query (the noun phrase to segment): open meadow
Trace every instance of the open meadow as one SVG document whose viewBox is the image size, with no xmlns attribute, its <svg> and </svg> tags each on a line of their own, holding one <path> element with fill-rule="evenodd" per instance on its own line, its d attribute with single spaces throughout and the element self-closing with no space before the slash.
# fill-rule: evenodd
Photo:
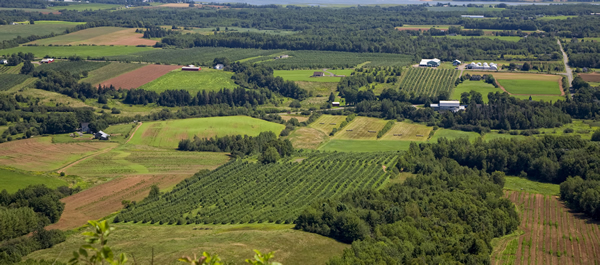
<svg viewBox="0 0 600 265">
<path fill-rule="evenodd" d="M 122 8 L 124 6 L 120 5 L 114 4 L 90 3 L 73 3 L 66 6 L 57 6 L 51 7 L 51 9 L 58 10 L 72 10 L 76 11 L 95 10 L 102 10 Z"/>
<path fill-rule="evenodd" d="M 333 129 L 334 128 L 338 128 L 343 121 L 345 121 L 346 117 L 347 116 L 327 115 L 322 115 L 322 116 L 317 119 L 317 120 L 310 124 L 310 127 L 314 128 L 326 134 L 327 136 Z"/>
<path fill-rule="evenodd" d="M 391 140 L 414 141 L 423 141 L 428 139 L 430 133 L 433 129 L 433 127 L 429 127 L 421 124 L 410 123 L 406 122 L 396 122 L 392 128 L 385 134 L 379 140 Z"/>
<path fill-rule="evenodd" d="M 324 264 L 333 256 L 340 255 L 349 245 L 341 243 L 333 239 L 313 233 L 309 233 L 293 229 L 293 224 L 264 224 L 222 225 L 182 225 L 116 224 L 110 225 L 115 228 L 110 237 L 110 245 L 116 253 L 126 252 L 130 258 L 134 256 L 139 264 L 151 264 L 152 253 L 154 253 L 154 264 L 172 265 L 181 264 L 177 259 L 182 256 L 192 256 L 206 251 L 212 254 L 217 254 L 224 260 L 234 262 L 233 264 L 244 264 L 243 260 L 251 257 L 255 254 L 251 249 L 257 249 L 264 253 L 275 250 L 275 260 L 284 264 Z M 66 262 L 72 257 L 72 251 L 76 250 L 85 242 L 83 236 L 77 234 L 67 238 L 67 241 L 52 248 L 35 252 L 25 258 L 55 260 Z"/>
<path fill-rule="evenodd" d="M 264 131 L 271 131 L 278 135 L 284 129 L 284 125 L 270 122 L 245 116 L 231 116 L 228 117 L 193 118 L 189 119 L 149 122 L 145 122 L 138 130 L 130 142 L 130 144 L 139 145 L 144 145 L 172 149 L 177 148 L 178 144 L 181 139 L 191 139 L 195 136 L 206 138 L 228 135 L 244 135 L 255 136 Z"/>
<path fill-rule="evenodd" d="M 330 76 L 331 74 L 338 75 L 350 76 L 353 71 L 352 69 L 340 70 L 330 70 L 319 69 L 315 70 L 274 70 L 274 76 L 278 76 L 283 78 L 285 80 L 293 81 L 316 82 L 329 82 L 338 83 L 341 79 L 341 77 Z M 313 77 L 314 72 L 324 72 L 325 76 L 319 77 Z"/>
<path fill-rule="evenodd" d="M 43 184 L 51 188 L 56 188 L 60 186 L 67 186 L 68 182 L 57 177 L 53 177 L 41 172 L 34 172 L 17 170 L 9 168 L 0 168 L 0 191 L 5 190 L 9 193 L 13 193 L 19 190 L 27 187 L 33 185 Z"/>
<path fill-rule="evenodd" d="M 561 90 L 560 85 L 562 76 L 556 75 L 521 73 L 509 73 L 493 72 L 492 74 L 501 87 L 509 93 L 517 95 L 561 95 Z M 472 75 L 477 74 L 481 75 L 490 74 L 490 72 L 468 72 Z"/>
<path fill-rule="evenodd" d="M 36 137 L 22 140 L 7 142 L 0 144 L 0 164 L 13 167 L 24 170 L 28 170 L 35 169 L 39 171 L 47 171 L 56 170 L 74 161 L 104 149 L 115 147 L 115 143 L 92 142 L 78 143 L 52 144 L 52 137 Z"/>
<path fill-rule="evenodd" d="M 178 70 L 172 71 L 140 87 L 142 89 L 159 93 L 166 90 L 186 90 L 194 94 L 197 92 L 204 90 L 211 91 L 217 91 L 225 88 L 232 89 L 238 87 L 231 78 L 234 73 L 217 70 L 207 69 L 206 68 L 199 71 L 184 71 Z"/>
<path fill-rule="evenodd" d="M 313 93 L 313 95 L 317 96 L 321 96 L 325 97 L 329 96 L 332 91 L 335 95 L 337 92 L 337 84 L 339 83 L 325 82 L 312 82 L 296 81 L 295 83 L 301 88 Z"/>
<path fill-rule="evenodd" d="M 94 28 L 90 28 L 63 35 L 50 38 L 33 41 L 32 44 L 45 45 L 77 45 L 81 44 L 96 45 L 146 45 L 150 46 L 154 45 L 157 41 L 142 38 L 143 34 L 134 32 L 136 29 L 131 28 L 109 27 L 98 27 Z"/>
<path fill-rule="evenodd" d="M 481 134 L 474 132 L 469 132 L 454 130 L 449 129 L 445 129 L 439 128 L 441 129 L 436 130 L 434 135 L 431 137 L 430 142 L 434 143 L 438 143 L 437 142 L 438 139 L 443 137 L 451 140 L 453 139 L 464 138 L 468 138 L 469 140 L 473 140 L 481 136 L 479 135 Z"/>
<path fill-rule="evenodd" d="M 578 213 L 573 213 L 555 196 L 531 193 L 524 191 L 506 191 L 505 196 L 515 204 L 519 210 L 521 218 L 521 224 L 519 228 L 523 233 L 517 237 L 510 237 L 497 245 L 491 257 L 492 264 L 597 264 L 600 259 L 600 229 L 597 223 Z"/>
<path fill-rule="evenodd" d="M 348 140 L 376 140 L 378 131 L 380 131 L 385 125 L 388 122 L 382 119 L 366 117 L 356 117 L 353 121 L 336 133 L 333 139 Z"/>
<path fill-rule="evenodd" d="M 302 127 L 293 131 L 286 139 L 290 140 L 296 149 L 316 149 L 324 142 L 328 140 L 327 134 L 317 129 L 308 127 Z"/>
<path fill-rule="evenodd" d="M 56 34 L 62 34 L 66 29 L 75 27 L 75 26 L 80 24 L 84 24 L 86 22 L 77 22 L 55 21 L 36 21 L 35 24 L 4 25 L 0 25 L 0 41 L 9 40 L 16 38 L 17 36 L 26 37 L 33 35 L 39 35 L 37 36 L 47 35 L 53 32 Z M 0 54 L 7 54 L 3 49 Z M 53 11 L 52 9 L 47 11 Z"/>
<path fill-rule="evenodd" d="M 122 46 L 21 46 L 18 47 L 1 50 L 1 54 L 11 54 L 20 52 L 27 53 L 33 53 L 36 58 L 41 58 L 47 55 L 56 58 L 67 58 L 70 56 L 76 55 L 85 58 L 89 57 L 94 58 L 101 58 L 113 56 L 132 54 L 140 52 L 154 50 L 154 48 L 148 47 Z"/>
<path fill-rule="evenodd" d="M 83 72 L 89 72 L 101 68 L 111 63 L 107 62 L 102 62 L 80 61 L 74 61 L 76 62 L 68 61 L 56 61 L 50 64 L 42 64 L 34 68 L 38 71 L 46 70 L 63 71 L 67 71 L 73 74 L 79 74 Z"/>
</svg>

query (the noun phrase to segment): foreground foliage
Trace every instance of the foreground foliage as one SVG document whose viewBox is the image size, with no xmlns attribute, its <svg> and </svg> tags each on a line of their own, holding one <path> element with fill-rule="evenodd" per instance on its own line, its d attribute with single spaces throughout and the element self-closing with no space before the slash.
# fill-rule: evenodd
<svg viewBox="0 0 600 265">
<path fill-rule="evenodd" d="M 134 206 L 124 210 L 115 218 L 115 222 L 135 222 L 169 224 L 186 224 L 197 223 L 214 224 L 268 222 L 290 223 L 297 217 L 304 207 L 321 198 L 331 198 L 349 191 L 378 188 L 391 176 L 381 167 L 395 161 L 396 153 L 351 154 L 343 153 L 315 153 L 306 155 L 306 158 L 293 158 L 283 159 L 277 163 L 267 164 L 254 163 L 239 160 L 233 161 L 211 172 L 203 171 L 177 185 L 172 191 L 158 197 L 148 198 Z"/>
</svg>

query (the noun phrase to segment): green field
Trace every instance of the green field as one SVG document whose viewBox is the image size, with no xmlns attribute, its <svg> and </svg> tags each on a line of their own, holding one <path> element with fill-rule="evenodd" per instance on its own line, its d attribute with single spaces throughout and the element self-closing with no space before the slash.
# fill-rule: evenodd
<svg viewBox="0 0 600 265">
<path fill-rule="evenodd" d="M 223 260 L 234 262 L 233 264 L 244 264 L 243 259 L 252 258 L 254 254 L 253 249 L 257 249 L 263 252 L 276 251 L 274 260 L 286 264 L 324 264 L 333 256 L 341 255 L 343 250 L 350 246 L 326 237 L 293 229 L 293 225 L 261 224 L 229 225 L 184 225 L 180 226 L 160 225 L 125 224 L 111 224 L 115 229 L 109 237 L 109 244 L 116 253 L 127 252 L 130 261 L 134 255 L 138 264 L 151 264 L 152 251 L 154 254 L 154 264 L 169 265 L 183 264 L 176 259 L 185 256 L 201 255 L 203 251 L 219 255 Z M 67 241 L 51 248 L 35 252 L 24 258 L 54 260 L 66 263 L 72 256 L 72 252 L 77 250 L 85 242 L 83 236 L 77 234 L 67 237 Z"/>
<path fill-rule="evenodd" d="M 101 68 L 111 63 L 107 62 L 101 62 L 79 61 L 74 62 L 70 61 L 56 61 L 53 63 L 47 64 L 43 64 L 35 67 L 35 70 L 39 71 L 46 70 L 63 71 L 67 71 L 73 74 L 78 74 L 86 71 L 89 72 Z"/>
<path fill-rule="evenodd" d="M 341 77 L 332 77 L 328 76 L 320 77 L 311 77 L 316 72 L 323 72 L 323 69 L 319 69 L 315 70 L 274 70 L 274 76 L 278 76 L 283 78 L 284 80 L 295 81 L 318 82 L 329 82 L 338 83 L 341 79 Z M 332 73 L 336 75 L 341 75 L 350 76 L 353 70 L 351 69 L 344 70 L 333 70 L 325 72 L 325 76 L 330 74 L 326 72 Z"/>
<path fill-rule="evenodd" d="M 62 34 L 68 28 L 72 28 L 79 24 L 83 24 L 86 22 L 74 22 L 52 21 L 36 21 L 33 25 L 29 24 L 19 25 L 0 25 L 0 41 L 9 40 L 16 38 L 17 36 L 26 37 L 33 35 L 39 35 L 37 36 L 47 35 L 53 32 L 56 34 Z M 5 52 L 0 50 L 0 54 L 8 54 Z"/>
<path fill-rule="evenodd" d="M 362 64 L 367 67 L 388 66 L 409 66 L 413 59 L 410 55 L 374 53 L 359 53 L 345 52 L 323 51 L 309 51 L 299 50 L 297 51 L 285 51 L 290 57 L 286 59 L 282 59 L 274 60 L 268 57 L 261 57 L 250 60 L 247 62 L 255 63 L 259 62 L 264 65 L 283 70 L 296 69 L 312 69 L 335 68 L 352 68 Z"/>
<path fill-rule="evenodd" d="M 561 94 L 558 82 L 550 81 L 533 80 L 517 79 L 498 79 L 498 81 L 509 93 L 514 94 L 539 95 L 559 95 Z"/>
<path fill-rule="evenodd" d="M 298 33 L 298 31 L 275 30 L 264 30 L 252 28 L 229 27 L 227 27 L 229 31 L 225 31 L 225 27 L 220 27 L 219 33 L 260 33 L 274 35 L 292 35 Z M 191 33 L 210 34 L 214 34 L 216 27 L 212 27 L 210 28 L 195 28 L 191 30 L 183 30 L 184 33 Z"/>
<path fill-rule="evenodd" d="M 215 47 L 196 47 L 189 49 L 147 49 L 142 52 L 126 55 L 126 54 L 111 56 L 110 59 L 124 61 L 138 61 L 169 64 L 192 64 L 206 66 L 212 66 L 213 58 L 226 57 L 233 61 L 254 57 L 271 55 L 278 52 L 283 52 L 283 50 L 242 49 Z"/>
<path fill-rule="evenodd" d="M 560 185 L 556 184 L 547 183 L 543 183 L 523 178 L 517 177 L 505 176 L 505 182 L 504 189 L 506 190 L 523 191 L 531 193 L 535 193 L 547 195 L 558 196 L 560 192 Z"/>
<path fill-rule="evenodd" d="M 469 81 L 467 80 L 455 87 L 452 93 L 451 98 L 452 99 L 460 100 L 461 94 L 464 92 L 469 92 L 473 90 L 482 94 L 484 102 L 487 103 L 488 99 L 487 95 L 491 92 L 495 93 L 496 92 L 503 92 L 501 88 L 496 88 L 491 84 L 487 83 L 483 81 Z"/>
<path fill-rule="evenodd" d="M 96 85 L 104 81 L 108 80 L 117 76 L 134 70 L 142 67 L 147 65 L 145 64 L 138 64 L 124 63 L 112 62 L 110 64 L 98 69 L 89 72 L 88 77 L 80 80 L 80 82 L 85 82 L 93 84 L 91 85 Z"/>
<path fill-rule="evenodd" d="M 130 142 L 130 144 L 139 145 L 145 145 L 172 149 L 177 147 L 180 139 L 194 138 L 194 136 L 205 137 L 210 137 L 228 135 L 244 135 L 255 136 L 264 131 L 273 131 L 277 136 L 284 129 L 284 125 L 274 123 L 245 116 L 232 116 L 228 117 L 192 118 L 194 119 L 173 120 L 153 122 L 145 122 L 138 130 Z"/>
<path fill-rule="evenodd" d="M 438 139 L 444 137 L 451 140 L 453 139 L 464 138 L 468 138 L 469 140 L 473 140 L 481 136 L 479 134 L 475 132 L 467 132 L 455 130 L 445 129 L 441 129 L 441 128 L 436 131 L 434 135 L 430 140 L 430 142 L 435 143 L 436 143 Z"/>
<path fill-rule="evenodd" d="M 558 100 L 565 100 L 565 96 L 555 95 L 533 95 L 535 96 L 531 96 L 533 101 L 541 101 L 550 102 L 550 101 L 554 102 Z M 518 98 L 524 100 L 528 100 L 530 96 L 528 95 L 510 95 L 513 97 Z"/>
<path fill-rule="evenodd" d="M 40 45 L 47 45 L 51 44 L 56 45 L 67 45 L 74 42 L 81 42 L 86 40 L 104 35 L 109 34 L 126 29 L 127 28 L 113 27 L 97 27 L 95 28 L 90 28 L 82 30 L 69 34 L 62 35 L 50 38 L 38 40 L 31 42 Z"/>
<path fill-rule="evenodd" d="M 230 72 L 208 69 L 203 69 L 200 71 L 186 71 L 176 70 L 168 73 L 155 80 L 140 87 L 142 89 L 159 93 L 166 90 L 178 90 L 183 89 L 194 93 L 202 90 L 215 91 L 225 88 L 232 89 L 238 87 L 231 78 L 234 75 Z"/>
<path fill-rule="evenodd" d="M 537 20 L 565 20 L 569 18 L 575 18 L 579 16 L 545 16 L 543 17 L 537 18 Z"/>
<path fill-rule="evenodd" d="M 467 36 L 457 35 L 455 36 L 434 36 L 437 37 L 446 37 L 452 39 L 469 39 L 473 38 L 476 42 L 476 39 L 483 38 L 495 39 L 499 40 L 508 41 L 517 42 L 522 38 L 518 36 Z"/>
<path fill-rule="evenodd" d="M 30 77 L 30 76 L 26 75 L 16 74 L 0 74 L 0 81 L 1 79 L 0 86 L 0 91 L 5 91 L 10 89 L 13 87 L 22 83 Z"/>
<path fill-rule="evenodd" d="M 28 172 L 17 170 L 2 168 L 0 168 L 0 190 L 6 190 L 10 193 L 13 193 L 20 189 L 25 188 L 31 185 L 43 184 L 51 188 L 55 188 L 61 186 L 65 186 L 69 184 L 67 182 L 58 178 L 48 176 L 40 173 Z"/>
<path fill-rule="evenodd" d="M 410 145 L 411 141 L 396 141 L 374 140 L 343 140 L 333 139 L 328 142 L 320 147 L 319 146 L 319 150 L 326 151 L 351 152 L 368 152 L 391 151 L 401 151 L 408 150 Z"/>
<path fill-rule="evenodd" d="M 75 55 L 87 58 L 88 56 L 94 58 L 101 58 L 111 56 L 123 55 L 154 50 L 154 48 L 148 47 L 122 46 L 21 46 L 13 48 L 1 50 L 0 53 L 5 54 L 11 54 L 21 52 L 28 53 L 30 52 L 34 54 L 36 58 L 40 58 L 46 56 L 46 55 L 57 58 L 66 58 L 70 56 Z"/>
<path fill-rule="evenodd" d="M 79 4 L 75 3 L 76 4 L 70 4 L 67 6 L 58 6 L 50 7 L 50 9 L 57 10 L 73 10 L 77 11 L 92 10 L 102 10 L 115 8 L 122 7 L 122 5 L 111 4 L 89 3 L 83 3 Z"/>
</svg>

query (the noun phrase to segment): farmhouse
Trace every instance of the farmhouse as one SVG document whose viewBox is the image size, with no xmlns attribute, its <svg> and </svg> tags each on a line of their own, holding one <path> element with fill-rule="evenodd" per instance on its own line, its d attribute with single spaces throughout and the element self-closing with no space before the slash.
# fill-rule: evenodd
<svg viewBox="0 0 600 265">
<path fill-rule="evenodd" d="M 419 66 L 428 67 L 438 67 L 440 65 L 441 61 L 439 59 L 435 58 L 433 59 L 422 59 L 420 63 L 419 62 Z"/>
<path fill-rule="evenodd" d="M 54 62 L 54 59 L 50 58 L 47 58 L 43 59 L 39 62 L 42 63 L 50 63 Z"/>
<path fill-rule="evenodd" d="M 439 104 L 430 104 L 430 107 L 439 112 L 448 111 L 457 112 L 461 110 L 465 110 L 465 106 L 464 105 L 460 105 L 460 101 L 456 100 L 451 100 L 453 101 L 439 101 Z"/>
<path fill-rule="evenodd" d="M 463 63 L 460 61 L 455 59 L 453 62 L 454 67 L 455 66 L 457 66 Z"/>
<path fill-rule="evenodd" d="M 81 132 L 84 133 L 89 133 L 91 132 L 89 127 L 89 123 L 81 123 Z"/>
<path fill-rule="evenodd" d="M 468 65 L 467 64 L 467 69 L 482 70 L 498 70 L 498 66 L 494 63 L 489 63 L 489 64 L 485 62 L 483 64 L 479 62 L 477 63 L 473 62 Z"/>
<path fill-rule="evenodd" d="M 108 140 L 110 139 L 110 135 L 103 132 L 104 131 L 100 131 L 94 134 L 95 139 L 104 140 Z"/>
<path fill-rule="evenodd" d="M 190 65 L 182 67 L 182 71 L 199 71 L 202 69 L 199 67 L 197 67 L 193 65 Z"/>
<path fill-rule="evenodd" d="M 340 105 L 340 102 L 332 102 L 332 106 L 337 107 L 341 106 Z"/>
<path fill-rule="evenodd" d="M 223 70 L 224 66 L 223 64 L 216 64 L 214 68 L 218 70 Z"/>
<path fill-rule="evenodd" d="M 0 59 L 0 64 L 8 64 L 8 61 L 4 59 L 2 59 L 1 61 Z"/>
<path fill-rule="evenodd" d="M 325 72 L 314 72 L 313 75 L 313 77 L 321 77 L 325 76 L 324 73 Z"/>
</svg>

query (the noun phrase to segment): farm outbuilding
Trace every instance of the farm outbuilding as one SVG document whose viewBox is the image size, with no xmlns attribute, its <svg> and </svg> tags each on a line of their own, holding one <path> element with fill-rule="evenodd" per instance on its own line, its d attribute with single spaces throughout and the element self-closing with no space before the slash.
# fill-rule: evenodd
<svg viewBox="0 0 600 265">
<path fill-rule="evenodd" d="M 95 139 L 104 140 L 108 140 L 110 139 L 110 135 L 105 133 L 102 131 L 98 131 L 98 132 L 94 134 Z"/>
<path fill-rule="evenodd" d="M 460 61 L 455 59 L 453 62 L 454 67 L 455 66 L 457 66 L 463 63 Z"/>
<path fill-rule="evenodd" d="M 441 60 L 440 60 L 436 58 L 432 59 L 422 59 L 420 63 L 419 62 L 419 66 L 426 67 L 436 67 L 440 66 L 441 62 Z"/>
<path fill-rule="evenodd" d="M 332 102 L 332 106 L 337 107 L 341 106 L 340 105 L 340 102 Z"/>
<path fill-rule="evenodd" d="M 489 64 L 485 62 L 483 64 L 479 62 L 477 63 L 473 62 L 468 65 L 467 64 L 467 69 L 482 70 L 498 70 L 498 68 L 497 64 L 493 63 L 489 63 Z"/>
<path fill-rule="evenodd" d="M 218 70 L 223 70 L 224 66 L 223 64 L 216 64 L 214 68 Z"/>
<path fill-rule="evenodd" d="M 313 77 L 321 77 L 325 76 L 324 73 L 325 72 L 314 72 L 313 75 Z"/>
<path fill-rule="evenodd" d="M 39 62 L 42 63 L 50 63 L 54 62 L 54 59 L 50 58 L 47 58 L 43 59 Z"/>
<path fill-rule="evenodd" d="M 460 105 L 460 101 L 456 100 L 450 100 L 448 101 L 439 101 L 439 104 L 430 104 L 430 107 L 437 111 L 441 112 L 444 111 L 448 111 L 457 112 L 461 110 L 465 110 L 465 106 L 464 105 Z"/>
<path fill-rule="evenodd" d="M 183 72 L 184 71 L 200 71 L 201 69 L 202 68 L 192 65 L 187 65 L 189 66 L 185 66 L 181 68 Z"/>
</svg>

